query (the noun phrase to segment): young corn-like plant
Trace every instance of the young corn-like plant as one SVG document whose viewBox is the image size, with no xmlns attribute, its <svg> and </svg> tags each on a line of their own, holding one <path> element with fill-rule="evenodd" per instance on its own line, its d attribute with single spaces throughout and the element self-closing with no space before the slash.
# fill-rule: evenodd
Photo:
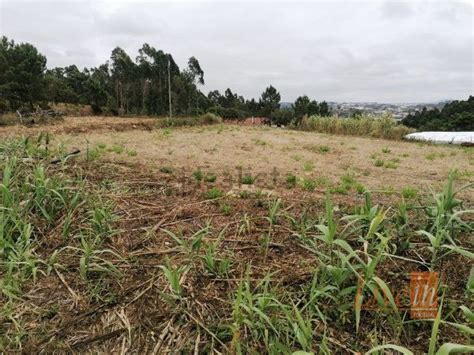
<svg viewBox="0 0 474 355">
<path fill-rule="evenodd" d="M 160 265 L 160 268 L 163 272 L 168 282 L 169 287 L 170 291 L 170 295 L 172 300 L 177 300 L 181 299 L 184 295 L 183 288 L 181 282 L 183 275 L 187 272 L 188 268 L 187 266 L 175 266 L 177 267 L 172 266 L 168 259 L 166 265 Z M 169 299 L 166 297 L 167 301 Z"/>
<path fill-rule="evenodd" d="M 198 230 L 194 234 L 187 238 L 183 236 L 179 236 L 171 231 L 164 229 L 161 230 L 173 239 L 182 253 L 189 255 L 190 259 L 194 259 L 201 247 L 203 238 L 209 234 L 211 228 L 209 224 L 207 226 Z"/>
<path fill-rule="evenodd" d="M 205 254 L 202 257 L 206 271 L 212 275 L 221 277 L 229 274 L 231 265 L 231 259 L 227 257 L 219 258 L 217 254 L 217 248 L 218 242 L 208 244 L 205 250 Z"/>
<path fill-rule="evenodd" d="M 465 231 L 472 232 L 474 228 L 473 226 L 464 222 L 460 217 L 465 214 L 473 214 L 474 210 L 466 210 L 462 209 L 462 201 L 456 197 L 458 193 L 474 186 L 474 183 L 467 184 L 457 190 L 454 189 L 455 171 L 451 171 L 448 178 L 448 181 L 442 192 L 438 194 L 433 193 L 433 205 L 426 209 L 427 213 L 431 220 L 431 228 L 428 230 L 419 230 L 417 233 L 426 237 L 429 241 L 432 254 L 430 265 L 432 270 L 436 268 L 437 264 L 441 258 L 449 253 L 454 252 L 458 253 L 471 259 L 474 259 L 474 253 L 462 248 L 456 244 L 457 231 Z M 447 249 L 447 253 L 440 256 L 441 251 Z"/>
<path fill-rule="evenodd" d="M 116 276 L 120 276 L 120 270 L 110 261 L 104 258 L 104 255 L 110 255 L 122 260 L 122 257 L 111 249 L 99 249 L 101 242 L 99 235 L 91 236 L 80 234 L 80 247 L 67 246 L 62 250 L 70 250 L 78 252 L 81 254 L 79 262 L 79 270 L 80 276 L 87 281 L 92 273 L 108 273 Z"/>
</svg>

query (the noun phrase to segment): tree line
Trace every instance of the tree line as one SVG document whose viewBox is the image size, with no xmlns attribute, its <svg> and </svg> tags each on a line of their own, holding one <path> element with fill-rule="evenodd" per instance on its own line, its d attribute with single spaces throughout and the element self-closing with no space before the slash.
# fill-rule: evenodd
<svg viewBox="0 0 474 355">
<path fill-rule="evenodd" d="M 456 100 L 446 104 L 441 110 L 437 108 L 429 110 L 425 107 L 420 111 L 416 111 L 407 115 L 402 121 L 404 125 L 423 131 L 474 131 L 474 96 L 469 96 L 468 100 Z"/>
<path fill-rule="evenodd" d="M 228 88 L 222 95 L 217 89 L 205 95 L 200 89 L 204 82 L 204 71 L 195 57 L 190 57 L 186 68 L 180 69 L 171 54 L 155 48 L 146 43 L 138 50 L 138 54 L 134 59 L 120 47 L 113 49 L 109 60 L 97 67 L 80 69 L 75 65 L 50 69 L 46 67 L 47 59 L 30 43 L 16 43 L 4 36 L 0 43 L 0 112 L 16 111 L 20 109 L 31 110 L 37 105 L 44 107 L 51 103 L 65 103 L 90 105 L 96 114 L 135 115 L 168 115 L 171 108 L 173 115 L 197 115 L 207 112 L 212 112 L 224 118 L 238 119 L 254 116 L 268 117 L 277 124 L 287 124 L 292 121 L 298 121 L 305 115 L 319 114 L 326 117 L 331 114 L 326 102 L 319 103 L 305 96 L 299 97 L 290 108 L 280 108 L 281 98 L 279 92 L 271 85 L 265 89 L 258 100 L 247 99 Z"/>
</svg>

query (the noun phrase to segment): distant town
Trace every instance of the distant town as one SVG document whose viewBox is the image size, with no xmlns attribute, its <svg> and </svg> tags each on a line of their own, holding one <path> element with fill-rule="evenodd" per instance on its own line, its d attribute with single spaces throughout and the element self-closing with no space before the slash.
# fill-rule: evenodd
<svg viewBox="0 0 474 355">
<path fill-rule="evenodd" d="M 334 115 L 341 117 L 348 117 L 357 116 L 358 114 L 362 114 L 370 116 L 379 116 L 389 114 L 391 114 L 395 119 L 400 120 L 406 117 L 410 113 L 412 113 L 417 110 L 421 110 L 425 107 L 428 109 L 441 108 L 451 101 L 443 101 L 436 103 L 392 103 L 360 102 L 328 102 L 329 105 Z"/>
</svg>

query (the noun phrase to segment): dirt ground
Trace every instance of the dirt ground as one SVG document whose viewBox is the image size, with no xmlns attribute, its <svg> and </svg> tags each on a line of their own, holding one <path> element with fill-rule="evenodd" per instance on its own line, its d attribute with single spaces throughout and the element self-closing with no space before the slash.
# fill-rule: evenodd
<svg viewBox="0 0 474 355">
<path fill-rule="evenodd" d="M 60 121 L 55 121 L 50 124 L 34 125 L 26 125 L 8 126 L 0 127 L 0 136 L 5 136 L 32 135 L 42 132 L 48 132 L 53 134 L 70 133 L 76 134 L 94 131 L 121 131 L 129 129 L 151 129 L 155 126 L 156 118 L 125 118 L 109 117 L 87 116 L 81 117 L 67 117 Z"/>
<path fill-rule="evenodd" d="M 64 219 L 42 239 L 37 251 L 45 259 L 54 250 L 61 250 L 61 270 L 40 279 L 25 291 L 25 301 L 16 306 L 15 311 L 24 326 L 24 352 L 63 350 L 101 353 L 150 352 L 156 353 L 206 351 L 214 340 L 209 329 L 216 333 L 232 322 L 232 295 L 249 265 L 253 266 L 251 278 L 260 279 L 270 273 L 275 273 L 279 290 L 297 294 L 302 286 L 310 284 L 317 258 L 299 243 L 292 230 L 296 228 L 285 215 L 316 221 L 323 211 L 326 186 L 319 186 L 313 191 L 304 188 L 304 180 L 326 177 L 334 187 L 347 175 L 375 193 L 376 204 L 397 197 L 403 189 L 409 187 L 422 191 L 444 185 L 450 169 L 458 169 L 461 183 L 474 180 L 474 149 L 295 131 L 275 128 L 222 125 L 201 127 L 156 129 L 154 119 L 85 117 L 66 118 L 62 125 L 0 128 L 0 138 L 12 135 L 34 136 L 41 132 L 53 133 L 52 145 L 63 144 L 65 152 L 80 148 L 82 157 L 64 165 L 71 175 L 83 176 L 91 191 L 104 193 L 113 203 L 114 212 L 118 217 L 117 234 L 107 240 L 103 246 L 127 258 L 112 260 L 123 275 L 119 278 L 101 275 L 87 281 L 78 277 L 78 257 L 67 247 L 69 242 L 60 236 Z M 184 313 L 165 302 L 162 296 L 168 287 L 160 268 L 166 260 L 183 266 L 188 257 L 161 228 L 168 229 L 181 236 L 190 236 L 212 221 L 212 230 L 206 238 L 219 244 L 220 256 L 233 256 L 229 277 L 219 278 L 203 274 L 198 266 L 182 277 L 187 303 L 180 304 Z M 391 334 L 384 318 L 368 312 L 363 314 L 362 330 L 356 340 L 353 325 L 341 318 L 327 329 L 333 353 L 356 353 L 346 347 L 364 351 L 374 345 L 371 339 L 373 329 L 380 329 L 381 334 Z M 262 247 L 268 224 L 269 201 L 256 195 L 251 198 L 225 196 L 210 200 L 206 195 L 212 185 L 237 194 L 244 189 L 262 190 L 284 196 L 280 220 L 273 228 L 272 238 L 266 249 Z M 464 302 L 464 288 L 470 264 L 454 254 L 443 266 L 450 271 L 449 283 L 451 300 Z M 411 271 L 419 271 L 419 263 L 388 259 L 380 268 L 395 287 L 405 281 L 399 278 Z M 400 342 L 417 350 L 426 348 L 431 330 L 430 324 L 423 324 L 401 337 Z M 363 204 L 363 196 L 353 190 L 347 194 L 334 193 L 337 216 L 342 215 L 346 207 Z M 409 258 L 428 257 L 427 249 L 421 246 L 416 250 L 409 250 L 401 254 Z M 440 340 L 464 342 L 464 337 L 446 328 Z M 205 176 L 216 175 L 216 182 L 197 182 L 193 173 L 200 169 Z M 250 173 L 257 178 L 252 185 L 240 185 L 240 177 Z M 286 178 L 289 172 L 298 177 L 297 187 L 288 188 Z M 215 345 L 226 353 L 232 337 L 222 337 L 226 344 Z M 464 197 L 470 206 L 474 200 L 472 191 Z M 411 242 L 420 243 L 421 239 L 414 238 Z M 384 161 L 376 167 L 376 160 Z"/>
</svg>

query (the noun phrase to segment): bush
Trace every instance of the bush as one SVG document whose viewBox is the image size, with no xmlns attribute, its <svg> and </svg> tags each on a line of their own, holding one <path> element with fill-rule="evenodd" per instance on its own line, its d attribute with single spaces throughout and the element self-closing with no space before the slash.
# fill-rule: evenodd
<svg viewBox="0 0 474 355">
<path fill-rule="evenodd" d="M 223 196 L 223 192 L 219 189 L 215 187 L 213 187 L 204 194 L 204 196 L 205 198 L 210 200 L 219 198 Z"/>
<path fill-rule="evenodd" d="M 250 116 L 248 112 L 234 108 L 227 108 L 219 106 L 216 106 L 209 108 L 208 113 L 216 115 L 221 117 L 224 119 L 244 119 Z"/>
<path fill-rule="evenodd" d="M 291 173 L 287 175 L 286 180 L 286 181 L 288 188 L 292 188 L 296 186 L 297 181 L 297 177 L 293 174 L 291 174 Z"/>
<path fill-rule="evenodd" d="M 215 124 L 222 123 L 222 117 L 219 116 L 215 114 L 211 113 L 207 112 L 209 113 L 206 113 L 197 117 L 200 124 Z"/>
<path fill-rule="evenodd" d="M 208 125 L 222 123 L 222 118 L 211 113 L 207 113 L 200 116 L 184 117 L 174 117 L 171 119 L 168 118 L 164 119 L 160 119 L 157 124 L 157 127 L 161 128 L 168 127 L 191 126 Z"/>
<path fill-rule="evenodd" d="M 241 179 L 241 183 L 246 185 L 250 185 L 254 183 L 255 179 L 254 177 L 248 174 L 248 175 L 243 176 Z"/>
<path fill-rule="evenodd" d="M 318 132 L 345 135 L 366 136 L 389 139 L 401 139 L 406 135 L 415 131 L 399 123 L 390 117 L 374 118 L 369 117 L 351 118 L 322 117 L 318 116 L 304 117 L 299 129 L 310 131 L 314 131 Z"/>
<path fill-rule="evenodd" d="M 204 180 L 209 183 L 214 183 L 216 181 L 217 177 L 216 175 L 212 173 L 208 173 L 205 177 Z"/>
<path fill-rule="evenodd" d="M 295 114 L 293 110 L 291 109 L 279 109 L 275 111 L 273 111 L 270 115 L 270 120 L 272 124 L 280 126 L 282 125 L 285 126 L 289 125 L 295 118 Z"/>
</svg>

